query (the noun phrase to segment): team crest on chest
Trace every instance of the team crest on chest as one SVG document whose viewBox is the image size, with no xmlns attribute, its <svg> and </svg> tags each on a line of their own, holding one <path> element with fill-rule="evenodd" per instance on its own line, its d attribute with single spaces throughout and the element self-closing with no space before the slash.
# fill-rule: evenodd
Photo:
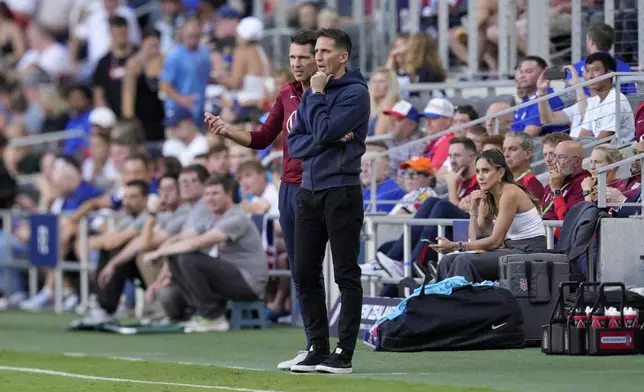
<svg viewBox="0 0 644 392">
<path fill-rule="evenodd" d="M 297 111 L 293 111 L 291 115 L 289 117 L 286 122 L 286 129 L 289 134 L 291 131 L 291 129 L 295 121 Z"/>
</svg>

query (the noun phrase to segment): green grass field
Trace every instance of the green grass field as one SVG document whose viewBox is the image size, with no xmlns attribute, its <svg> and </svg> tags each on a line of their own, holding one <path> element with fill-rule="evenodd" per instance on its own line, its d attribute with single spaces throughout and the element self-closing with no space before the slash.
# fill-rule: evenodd
<svg viewBox="0 0 644 392">
<path fill-rule="evenodd" d="M 246 392 L 273 391 L 364 391 L 375 392 L 397 390 L 409 392 L 510 390 L 517 391 L 624 391 L 639 388 L 643 380 L 644 356 L 622 357 L 547 357 L 535 349 L 496 351 L 416 353 L 410 354 L 375 353 L 367 349 L 359 341 L 354 363 L 355 374 L 348 376 L 298 375 L 276 371 L 275 364 L 293 355 L 303 344 L 302 330 L 288 327 L 273 327 L 267 330 L 248 330 L 218 334 L 124 336 L 93 332 L 68 332 L 63 329 L 72 318 L 68 316 L 0 312 L 0 390 L 13 392 L 26 391 L 184 391 L 211 389 Z"/>
</svg>

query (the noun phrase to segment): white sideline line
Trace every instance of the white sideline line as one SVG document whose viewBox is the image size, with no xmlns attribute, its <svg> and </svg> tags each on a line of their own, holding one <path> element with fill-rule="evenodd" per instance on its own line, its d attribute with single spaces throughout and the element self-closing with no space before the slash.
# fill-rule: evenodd
<svg viewBox="0 0 644 392">
<path fill-rule="evenodd" d="M 153 385 L 171 386 L 193 388 L 223 390 L 241 392 L 280 392 L 278 391 L 253 389 L 247 388 L 239 388 L 223 386 L 190 384 L 181 383 L 161 382 L 138 380 L 104 377 L 79 374 L 58 371 L 43 369 L 6 366 L 0 366 L 0 371 L 4 371 L 50 375 L 96 381 L 103 381 L 138 384 Z"/>
</svg>

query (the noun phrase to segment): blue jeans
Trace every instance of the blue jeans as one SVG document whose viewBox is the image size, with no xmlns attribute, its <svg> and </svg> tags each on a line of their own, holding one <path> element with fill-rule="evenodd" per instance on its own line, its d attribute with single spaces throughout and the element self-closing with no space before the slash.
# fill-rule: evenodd
<svg viewBox="0 0 644 392">
<path fill-rule="evenodd" d="M 0 256 L 5 261 L 15 258 L 29 258 L 29 251 L 28 246 L 20 242 L 12 235 L 9 236 L 7 246 L 7 239 L 4 232 L 0 230 Z M 7 293 L 26 291 L 20 270 L 12 268 L 2 267 L 4 268 L 0 268 L 0 287 Z"/>
<path fill-rule="evenodd" d="M 299 190 L 299 186 L 293 185 L 282 181 L 279 188 L 279 210 L 280 214 L 279 221 L 284 236 L 284 240 L 287 252 L 289 267 L 296 292 L 298 303 L 291 306 L 293 307 L 298 306 L 301 313 L 303 309 L 299 301 L 299 294 L 300 290 L 298 281 L 295 274 L 294 262 L 295 246 L 295 234 L 296 200 L 296 196 Z M 304 326 L 307 343 L 307 351 L 310 344 L 310 332 L 306 325 Z M 304 313 L 302 317 L 304 320 Z"/>
<path fill-rule="evenodd" d="M 414 218 L 421 219 L 469 219 L 469 214 L 459 208 L 448 201 L 433 197 L 424 201 L 414 216 Z M 423 263 L 430 259 L 436 260 L 437 256 L 436 252 L 430 249 L 424 260 L 418 260 L 424 248 L 424 244 L 419 240 L 428 239 L 435 242 L 438 233 L 438 226 L 411 226 L 412 260 L 405 260 Z M 380 246 L 379 251 L 384 253 L 393 260 L 403 261 L 404 255 L 404 245 L 402 234 L 397 240 L 386 243 Z M 446 237 L 451 238 L 451 228 L 447 226 Z"/>
</svg>

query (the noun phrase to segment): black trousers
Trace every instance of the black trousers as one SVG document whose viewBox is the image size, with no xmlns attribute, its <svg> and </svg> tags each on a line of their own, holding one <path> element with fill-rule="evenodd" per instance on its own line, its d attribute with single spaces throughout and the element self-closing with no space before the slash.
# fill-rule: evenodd
<svg viewBox="0 0 644 392">
<path fill-rule="evenodd" d="M 300 288 L 300 301 L 303 308 L 304 322 L 310 332 L 310 344 L 318 348 L 329 349 L 329 334 L 324 285 L 320 278 L 327 241 L 330 241 L 334 270 L 335 280 L 340 289 L 342 306 L 339 321 L 339 340 L 338 347 L 347 350 L 354 351 L 360 326 L 362 302 L 361 270 L 358 264 L 358 258 L 360 250 L 360 234 L 364 217 L 362 191 L 360 185 L 334 188 L 313 192 L 302 189 L 297 193 L 297 208 L 295 228 L 295 270 Z"/>
<path fill-rule="evenodd" d="M 493 251 L 478 253 L 454 253 L 444 256 L 438 265 L 438 275 L 436 281 L 439 282 L 447 278 L 457 276 L 463 276 L 467 280 L 471 282 L 481 282 L 485 280 L 495 281 L 499 279 L 499 258 L 505 255 L 544 252 L 547 248 L 547 243 L 545 235 L 521 240 L 505 240 L 503 247 Z"/>
<path fill-rule="evenodd" d="M 172 277 L 172 281 L 178 288 L 190 307 L 194 308 L 197 315 L 213 320 L 223 315 L 226 310 L 226 304 L 228 300 L 247 301 L 253 301 L 259 298 L 246 283 L 239 269 L 234 265 L 200 252 L 191 252 L 168 257 L 168 264 Z"/>
<path fill-rule="evenodd" d="M 133 259 L 117 266 L 109 282 L 105 288 L 100 288 L 95 280 L 93 290 L 96 294 L 100 305 L 106 312 L 110 314 L 114 313 L 117 309 L 124 289 L 125 283 L 129 280 L 139 279 L 143 285 L 145 284 L 139 272 L 138 268 L 134 259 Z M 100 254 L 99 264 L 96 273 L 96 279 L 112 257 L 119 253 L 121 249 L 117 249 L 113 251 L 101 251 Z"/>
</svg>

